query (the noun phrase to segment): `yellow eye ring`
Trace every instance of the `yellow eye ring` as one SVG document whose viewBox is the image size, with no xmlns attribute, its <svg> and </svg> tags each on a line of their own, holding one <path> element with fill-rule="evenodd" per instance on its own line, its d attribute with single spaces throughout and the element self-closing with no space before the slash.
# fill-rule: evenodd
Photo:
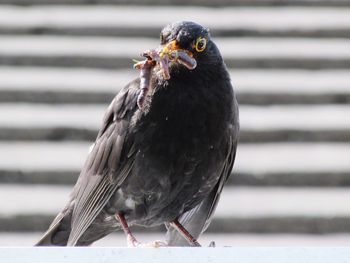
<svg viewBox="0 0 350 263">
<path fill-rule="evenodd" d="M 203 52 L 205 50 L 207 42 L 206 38 L 198 37 L 200 38 L 197 38 L 195 45 L 195 50 L 198 52 Z"/>
</svg>

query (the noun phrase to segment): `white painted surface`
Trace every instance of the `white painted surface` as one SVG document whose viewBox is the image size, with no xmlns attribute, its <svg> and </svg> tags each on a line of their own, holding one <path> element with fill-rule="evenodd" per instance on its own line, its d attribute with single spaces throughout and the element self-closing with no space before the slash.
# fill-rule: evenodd
<svg viewBox="0 0 350 263">
<path fill-rule="evenodd" d="M 241 246 L 245 247 L 258 246 L 272 246 L 276 247 L 287 246 L 299 247 L 306 246 L 312 246 L 323 247 L 330 246 L 335 247 L 344 246 L 348 246 L 350 242 L 350 234 L 339 234 L 309 235 L 307 234 L 222 234 L 204 233 L 199 239 L 199 240 L 203 246 L 208 246 L 210 242 L 214 240 L 217 246 Z M 0 247 L 8 247 L 31 246 L 43 235 L 43 232 L 2 233 L 0 232 Z M 126 247 L 127 245 L 125 236 L 120 230 L 96 242 L 91 246 L 96 247 Z M 135 235 L 140 242 L 151 242 L 155 240 L 165 240 L 165 233 L 135 233 Z"/>
<path fill-rule="evenodd" d="M 349 171 L 350 167 L 350 156 L 349 158 L 350 149 L 348 143 L 335 144 L 327 143 L 267 143 L 265 144 L 244 144 L 239 145 L 235 167 L 236 171 L 248 171 L 260 173 L 263 172 L 279 172 L 283 171 L 296 172 L 328 172 L 332 171 L 334 172 Z"/>
<path fill-rule="evenodd" d="M 346 39 L 327 39 L 295 38 L 221 38 L 215 38 L 215 42 L 219 48 L 224 58 L 244 58 L 248 59 L 255 58 L 282 58 L 299 59 L 328 58 L 346 59 L 350 57 L 350 48 L 349 50 L 350 40 Z"/>
<path fill-rule="evenodd" d="M 64 68 L 16 67 L 9 67 L 5 66 L 0 68 L 0 90 L 4 89 L 25 90 L 50 91 L 63 91 L 80 92 L 87 91 L 92 93 L 104 91 L 115 92 L 139 75 L 139 71 L 131 69 L 127 70 L 106 70 L 98 69 Z M 350 70 L 319 70 L 315 71 L 303 70 L 274 70 L 252 69 L 245 70 L 239 69 L 230 70 L 232 81 L 237 93 L 244 92 L 258 92 L 267 93 L 271 92 L 285 94 L 292 94 L 296 93 L 309 94 L 331 94 L 335 92 L 350 93 Z"/>
<path fill-rule="evenodd" d="M 350 262 L 350 248 L 346 247 L 333 248 L 329 247 L 318 248 L 306 247 L 295 248 L 291 247 L 282 247 L 278 248 L 266 247 L 252 247 L 248 248 L 238 247 L 233 247 L 229 248 L 146 248 L 142 249 L 128 248 L 0 248 L 0 257 L 8 262 L 18 262 L 25 263 L 29 262 L 44 263 L 49 261 L 53 263 L 60 262 L 83 262 L 87 263 L 98 262 L 104 262 L 106 263 L 120 261 L 124 262 L 137 263 L 141 261 L 152 262 L 161 262 L 178 263 L 180 261 L 184 263 L 201 262 L 219 262 L 264 263 L 279 262 L 290 263 L 298 262 L 319 263 Z"/>
<path fill-rule="evenodd" d="M 77 37 L 55 36 L 34 36 L 30 35 L 26 36 L 18 35 L 10 36 L 2 35 L 0 38 L 0 54 L 13 55 L 24 55 L 47 56 L 49 57 L 54 55 L 81 56 L 95 56 L 106 57 L 115 56 L 130 57 L 130 65 L 133 65 L 132 58 L 136 59 L 140 58 L 139 54 L 145 50 L 151 48 L 157 48 L 159 44 L 159 41 L 155 39 L 139 38 L 121 38 L 97 37 Z"/>
<path fill-rule="evenodd" d="M 308 131 L 321 130 L 343 130 L 350 129 L 350 105 L 284 105 L 262 106 L 248 106 L 242 105 L 240 108 L 240 124 L 242 130 L 277 130 L 284 129 Z M 51 105 L 45 104 L 5 103 L 0 103 L 0 127 L 25 128 L 47 128 L 68 127 L 83 128 L 93 130 L 98 130 L 101 126 L 103 117 L 109 103 L 96 105 L 92 104 L 83 105 L 75 104 Z"/>
<path fill-rule="evenodd" d="M 350 196 L 349 189 L 345 188 L 314 188 L 300 187 L 296 188 L 280 187 L 240 187 L 234 188 L 230 187 L 226 187 L 223 191 L 215 216 L 224 218 L 237 217 L 248 218 L 276 216 L 276 217 L 301 216 L 309 217 L 318 216 L 322 217 L 343 216 L 350 216 L 350 207 L 346 204 L 350 203 Z"/>
<path fill-rule="evenodd" d="M 337 144 L 327 143 L 267 143 L 265 144 L 243 144 L 239 145 L 234 171 L 259 173 L 268 172 L 350 172 L 350 167 L 349 155 L 350 149 L 350 143 Z M 84 142 L 20 142 L 0 142 L 0 165 L 1 169 L 27 170 L 56 170 L 60 171 L 71 170 L 80 170 L 87 155 L 91 144 Z"/>
<path fill-rule="evenodd" d="M 287 70 L 275 70 L 253 69 L 246 70 L 235 69 L 230 71 L 231 76 L 236 92 L 250 92 L 252 93 L 257 92 L 270 93 L 268 92 L 291 94 L 297 93 L 314 94 L 325 93 L 331 94 L 334 92 L 342 92 L 346 93 L 350 92 L 350 70 L 319 70 L 315 71 L 305 70 L 297 70 L 293 69 Z"/>
<path fill-rule="evenodd" d="M 225 187 L 217 209 L 215 213 L 215 217 L 226 218 L 242 218 L 290 216 L 317 217 L 350 216 L 350 191 L 346 188 L 308 188 L 266 187 L 262 188 L 258 187 Z M 73 186 L 19 185 L 2 185 L 0 188 L 0 215 L 5 216 L 24 214 L 42 214 L 55 215 L 64 207 L 72 190 Z"/>
<path fill-rule="evenodd" d="M 117 91 L 139 75 L 139 71 L 131 69 L 121 70 L 111 70 L 91 69 L 73 68 L 69 69 L 65 68 L 53 68 L 27 67 L 23 68 L 17 67 L 0 67 L 0 89 L 28 90 L 49 91 L 72 91 L 70 92 L 79 91 L 97 92 L 106 91 L 118 93 Z"/>
<path fill-rule="evenodd" d="M 281 129 L 302 130 L 306 130 L 310 131 L 317 130 L 338 130 L 350 128 L 350 105 L 343 106 L 335 105 L 299 105 L 290 105 L 286 106 L 276 105 L 263 107 L 243 106 L 240 107 L 240 124 L 242 129 L 247 130 L 277 130 Z"/>
<path fill-rule="evenodd" d="M 129 7 L 117 6 L 53 6 L 38 6 L 27 8 L 6 6 L 2 6 L 0 10 L 0 25 L 9 27 L 13 26 L 30 27 L 42 25 L 54 27 L 63 26 L 69 27 L 90 26 L 98 27 L 105 26 L 151 27 L 160 28 L 170 22 L 182 20 L 193 20 L 213 29 L 218 28 L 238 28 L 278 30 L 285 29 L 321 29 L 346 28 L 350 26 L 350 8 L 294 7 L 255 8 L 253 7 L 246 8 L 224 7 L 225 8 L 185 7 L 171 7 L 171 12 L 169 12 L 169 7 L 164 7 L 154 6 L 150 7 L 144 6 L 133 6 Z M 151 19 L 149 14 L 152 14 Z"/>
<path fill-rule="evenodd" d="M 11 216 L 18 214 L 42 214 L 55 215 L 62 210 L 69 199 L 69 196 L 74 187 L 70 186 L 66 187 L 61 186 L 41 185 L 0 185 L 1 192 L 0 195 L 2 197 L 0 201 L 0 213 L 2 217 Z"/>
<path fill-rule="evenodd" d="M 158 47 L 160 42 L 156 39 L 140 38 L 121 38 L 99 37 L 82 37 L 60 36 L 24 36 L 18 35 L 10 36 L 2 35 L 0 38 L 0 54 L 18 56 L 41 56 L 45 57 L 56 56 L 75 56 L 124 57 L 130 58 L 130 66 L 133 58 L 140 58 L 139 54 L 145 50 Z M 324 59 L 350 59 L 350 40 L 346 39 L 318 39 L 296 38 L 216 38 L 215 42 L 219 48 L 224 58 L 239 59 L 263 58 L 267 59 L 274 58 L 305 59 L 319 58 Z"/>
<path fill-rule="evenodd" d="M 57 143 L 45 142 L 34 143 L 28 142 L 0 142 L 0 165 L 3 169 L 28 170 L 51 170 L 64 171 L 73 169 L 76 170 L 80 170 L 87 155 L 91 144 L 87 143 L 72 142 L 61 142 Z"/>
<path fill-rule="evenodd" d="M 14 103 L 10 104 L 2 103 L 0 106 L 0 127 L 20 127 L 24 128 L 35 127 L 77 127 L 96 130 L 101 127 L 104 114 L 109 104 L 93 105 L 63 105 L 35 104 L 24 104 Z"/>
</svg>

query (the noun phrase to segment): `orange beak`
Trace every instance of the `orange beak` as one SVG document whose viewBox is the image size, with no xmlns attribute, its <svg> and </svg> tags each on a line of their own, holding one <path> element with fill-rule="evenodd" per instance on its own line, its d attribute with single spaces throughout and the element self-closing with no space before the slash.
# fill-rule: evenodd
<svg viewBox="0 0 350 263">
<path fill-rule="evenodd" d="M 173 40 L 168 43 L 162 46 L 161 45 L 161 50 L 159 54 L 161 58 L 166 54 L 168 54 L 168 55 L 174 52 L 175 51 L 183 51 L 187 53 L 190 57 L 194 57 L 193 56 L 192 52 L 188 51 L 189 50 L 184 50 L 179 47 L 177 41 L 175 40 Z"/>
</svg>

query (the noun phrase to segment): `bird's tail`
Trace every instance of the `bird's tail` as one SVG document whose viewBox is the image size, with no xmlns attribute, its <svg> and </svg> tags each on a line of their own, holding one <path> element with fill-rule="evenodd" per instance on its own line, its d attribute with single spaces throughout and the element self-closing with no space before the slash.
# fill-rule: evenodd
<svg viewBox="0 0 350 263">
<path fill-rule="evenodd" d="M 71 217 L 69 213 L 69 215 L 64 215 L 64 213 L 60 213 L 54 220 L 50 226 L 49 228 L 35 245 L 36 246 L 66 246 L 68 241 L 69 236 L 71 227 L 70 226 L 70 221 Z"/>
<path fill-rule="evenodd" d="M 52 238 L 54 233 L 56 229 L 52 229 L 50 228 L 41 238 L 35 245 L 36 246 L 57 246 L 53 243 Z"/>
<path fill-rule="evenodd" d="M 41 238 L 34 246 L 67 246 L 68 241 L 71 233 L 71 228 L 72 210 L 69 211 L 64 211 L 67 213 L 61 213 L 55 218 L 53 222 L 45 233 Z M 115 224 L 115 220 L 107 221 L 105 219 L 104 214 L 101 214 L 99 219 L 94 223 L 90 226 L 89 230 L 82 235 L 82 236 L 74 246 L 88 246 L 119 228 Z"/>
</svg>

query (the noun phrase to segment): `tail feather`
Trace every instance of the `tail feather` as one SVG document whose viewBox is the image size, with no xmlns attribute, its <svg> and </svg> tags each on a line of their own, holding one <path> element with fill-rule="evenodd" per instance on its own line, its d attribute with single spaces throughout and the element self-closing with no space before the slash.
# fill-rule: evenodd
<svg viewBox="0 0 350 263">
<path fill-rule="evenodd" d="M 55 225 L 57 226 L 51 227 L 49 228 L 41 238 L 35 245 L 36 246 L 65 246 L 64 242 L 57 242 L 57 235 L 59 234 L 57 231 L 58 226 L 59 228 L 59 224 Z M 67 235 L 67 239 L 68 241 L 68 237 Z M 60 239 L 62 240 L 62 236 Z"/>
<path fill-rule="evenodd" d="M 71 213 L 70 213 L 66 210 L 64 211 L 57 215 L 57 216 L 53 221 L 49 228 L 35 245 L 36 246 L 66 246 L 67 244 L 71 226 L 70 225 L 71 217 Z"/>
<path fill-rule="evenodd" d="M 41 238 L 34 246 L 67 246 L 68 241 L 71 231 L 71 224 L 72 210 L 65 210 L 65 213 L 61 213 L 55 218 L 53 222 L 45 233 Z M 103 210 L 92 224 L 91 224 L 78 241 L 76 245 L 79 246 L 88 246 L 97 240 L 102 238 L 107 235 L 119 228 L 118 222 L 112 217 L 106 215 L 106 214 Z"/>
</svg>

